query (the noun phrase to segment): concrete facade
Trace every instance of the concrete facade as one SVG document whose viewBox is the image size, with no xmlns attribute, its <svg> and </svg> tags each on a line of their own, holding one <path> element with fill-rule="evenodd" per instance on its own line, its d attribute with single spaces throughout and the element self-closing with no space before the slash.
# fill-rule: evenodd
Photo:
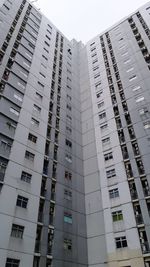
<svg viewBox="0 0 150 267">
<path fill-rule="evenodd" d="M 7 267 L 63 267 L 136 267 L 150 267 L 150 191 L 149 187 L 150 179 L 150 169 L 149 165 L 150 153 L 150 92 L 149 88 L 150 54 L 150 2 L 111 28 L 91 40 L 85 45 L 75 40 L 70 41 L 44 16 L 30 3 L 25 0 L 7 0 L 0 2 L 0 116 L 0 217 L 1 221 L 0 242 L 0 265 Z"/>
</svg>

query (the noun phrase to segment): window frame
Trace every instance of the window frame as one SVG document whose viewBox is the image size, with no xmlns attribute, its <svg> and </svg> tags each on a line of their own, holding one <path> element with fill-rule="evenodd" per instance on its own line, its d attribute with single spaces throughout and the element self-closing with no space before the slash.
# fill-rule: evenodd
<svg viewBox="0 0 150 267">
<path fill-rule="evenodd" d="M 20 260 L 19 259 L 9 258 L 7 256 L 5 267 L 19 267 L 20 263 Z"/>
<path fill-rule="evenodd" d="M 28 198 L 24 197 L 25 196 L 18 195 L 17 198 L 16 202 L 16 206 L 19 207 L 26 209 L 28 204 Z"/>
<path fill-rule="evenodd" d="M 128 247 L 126 236 L 122 236 L 120 237 L 116 237 L 115 239 L 116 249 L 121 249 L 127 247 Z"/>
<path fill-rule="evenodd" d="M 119 189 L 117 188 L 112 188 L 114 189 L 110 189 L 109 192 L 109 198 L 112 199 L 119 198 Z"/>
<path fill-rule="evenodd" d="M 114 223 L 119 221 L 123 221 L 123 215 L 122 210 L 116 210 L 118 211 L 114 211 L 110 214 L 112 214 L 112 219 Z"/>
<path fill-rule="evenodd" d="M 22 171 L 21 176 L 21 180 L 27 183 L 31 183 L 32 175 L 33 174 L 30 174 L 24 171 Z"/>
<path fill-rule="evenodd" d="M 12 223 L 11 236 L 12 237 L 22 239 L 23 237 L 25 227 L 21 225 L 13 224 Z"/>
</svg>

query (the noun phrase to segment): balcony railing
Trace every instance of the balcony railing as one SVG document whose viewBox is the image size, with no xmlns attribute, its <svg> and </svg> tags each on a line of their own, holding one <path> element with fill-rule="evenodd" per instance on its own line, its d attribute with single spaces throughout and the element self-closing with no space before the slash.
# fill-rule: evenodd
<svg viewBox="0 0 150 267">
<path fill-rule="evenodd" d="M 144 167 L 142 166 L 138 166 L 138 170 L 140 175 L 144 175 L 145 173 Z"/>
<path fill-rule="evenodd" d="M 131 191 L 131 196 L 132 200 L 138 199 L 138 195 L 136 191 L 135 189 L 135 191 Z"/>
<path fill-rule="evenodd" d="M 4 180 L 5 172 L 0 172 L 0 182 L 3 182 Z"/>
<path fill-rule="evenodd" d="M 136 138 L 135 134 L 133 133 L 129 133 L 130 138 L 131 140 Z"/>
<path fill-rule="evenodd" d="M 55 201 L 56 193 L 55 192 L 51 192 L 51 200 Z"/>
<path fill-rule="evenodd" d="M 37 240 L 36 239 L 35 248 L 35 253 L 40 253 L 41 251 L 41 242 Z"/>
<path fill-rule="evenodd" d="M 144 194 L 145 198 L 146 197 L 150 196 L 150 189 L 146 188 L 143 188 Z"/>
<path fill-rule="evenodd" d="M 140 225 L 144 223 L 143 220 L 142 214 L 137 214 L 136 217 L 136 221 L 137 225 Z"/>
<path fill-rule="evenodd" d="M 52 178 L 56 179 L 57 177 L 57 172 L 55 171 L 53 171 L 52 176 Z"/>
<path fill-rule="evenodd" d="M 133 177 L 133 172 L 130 170 L 126 170 L 128 180 L 129 179 Z"/>
<path fill-rule="evenodd" d="M 123 159 L 126 160 L 129 158 L 128 152 L 123 152 Z"/>
<path fill-rule="evenodd" d="M 48 175 L 48 169 L 47 168 L 43 168 L 43 173 L 44 175 Z"/>
<path fill-rule="evenodd" d="M 42 224 L 43 220 L 43 212 L 39 212 L 38 217 L 38 222 L 41 222 Z"/>
<path fill-rule="evenodd" d="M 121 144 L 125 142 L 125 138 L 123 136 L 119 136 L 119 139 Z"/>
<path fill-rule="evenodd" d="M 40 195 L 44 197 L 45 197 L 46 193 L 46 191 L 45 187 L 40 189 L 42 190 L 41 191 Z"/>
<path fill-rule="evenodd" d="M 143 254 L 150 253 L 150 249 L 149 244 L 146 240 L 144 243 L 141 243 L 141 247 L 142 251 Z"/>
<path fill-rule="evenodd" d="M 47 250 L 47 255 L 52 256 L 52 246 L 48 245 Z"/>
<path fill-rule="evenodd" d="M 54 223 L 54 217 L 55 216 L 51 215 L 49 217 L 49 225 L 53 225 Z"/>
</svg>

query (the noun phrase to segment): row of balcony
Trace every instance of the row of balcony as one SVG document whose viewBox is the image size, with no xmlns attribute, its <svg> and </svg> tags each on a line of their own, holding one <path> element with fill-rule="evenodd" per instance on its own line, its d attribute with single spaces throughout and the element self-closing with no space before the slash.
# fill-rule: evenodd
<svg viewBox="0 0 150 267">
<path fill-rule="evenodd" d="M 127 175 L 129 179 L 133 178 L 133 174 L 131 165 L 129 160 L 129 156 L 128 152 L 127 147 L 124 143 L 125 143 L 125 138 L 120 117 L 119 114 L 119 110 L 117 104 L 117 100 L 115 95 L 115 91 L 113 85 L 110 85 L 110 90 L 112 101 L 114 112 L 116 118 L 116 122 L 118 131 L 118 135 L 122 150 L 123 158 L 125 161 L 125 166 Z M 120 81 L 118 82 L 120 89 L 120 97 L 122 102 L 122 106 L 125 114 L 125 118 L 128 126 L 128 130 L 131 141 L 132 146 L 135 157 L 140 157 L 140 153 L 137 142 L 135 140 L 136 138 L 129 113 L 128 114 L 128 109 L 124 93 L 122 93 L 123 89 L 121 82 Z M 134 208 L 135 212 L 135 216 L 136 222 L 138 226 L 143 227 L 144 222 L 143 219 L 140 207 L 135 205 Z M 137 193 L 135 184 L 133 179 L 133 181 L 129 181 L 129 185 L 131 197 L 131 199 L 137 203 L 138 199 L 138 195 Z M 150 253 L 150 249 L 147 240 L 146 236 L 145 239 L 141 240 L 140 238 L 141 246 L 141 247 L 143 254 Z M 146 197 L 150 196 L 150 189 L 148 185 L 147 180 L 141 180 L 144 196 Z M 136 161 L 138 169 L 140 175 L 142 175 L 145 173 L 143 164 L 141 158 L 138 158 Z M 148 209 L 149 215 L 150 213 L 150 205 L 149 203 Z M 109 77 L 109 82 L 112 82 L 111 77 Z M 111 75 L 110 74 L 109 70 L 108 69 L 107 74 Z M 121 78 L 120 77 L 118 73 L 117 79 Z M 109 44 L 111 44 L 111 41 L 109 40 Z M 103 47 L 105 48 L 105 46 L 103 43 Z M 107 37 L 109 38 L 109 34 L 108 36 Z M 104 56 L 107 57 L 107 55 Z M 144 52 L 144 47 L 143 50 Z"/>
</svg>

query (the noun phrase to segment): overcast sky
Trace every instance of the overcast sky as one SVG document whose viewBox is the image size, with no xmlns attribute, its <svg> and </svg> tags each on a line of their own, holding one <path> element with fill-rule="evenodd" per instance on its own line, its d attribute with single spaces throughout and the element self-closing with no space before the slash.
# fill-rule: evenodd
<svg viewBox="0 0 150 267">
<path fill-rule="evenodd" d="M 114 24 L 121 19 L 137 9 L 148 1 L 144 0 L 39 0 L 35 3 L 36 7 L 40 8 L 43 14 L 47 16 L 56 27 L 70 40 L 74 38 L 85 43 L 95 36 Z"/>
</svg>

